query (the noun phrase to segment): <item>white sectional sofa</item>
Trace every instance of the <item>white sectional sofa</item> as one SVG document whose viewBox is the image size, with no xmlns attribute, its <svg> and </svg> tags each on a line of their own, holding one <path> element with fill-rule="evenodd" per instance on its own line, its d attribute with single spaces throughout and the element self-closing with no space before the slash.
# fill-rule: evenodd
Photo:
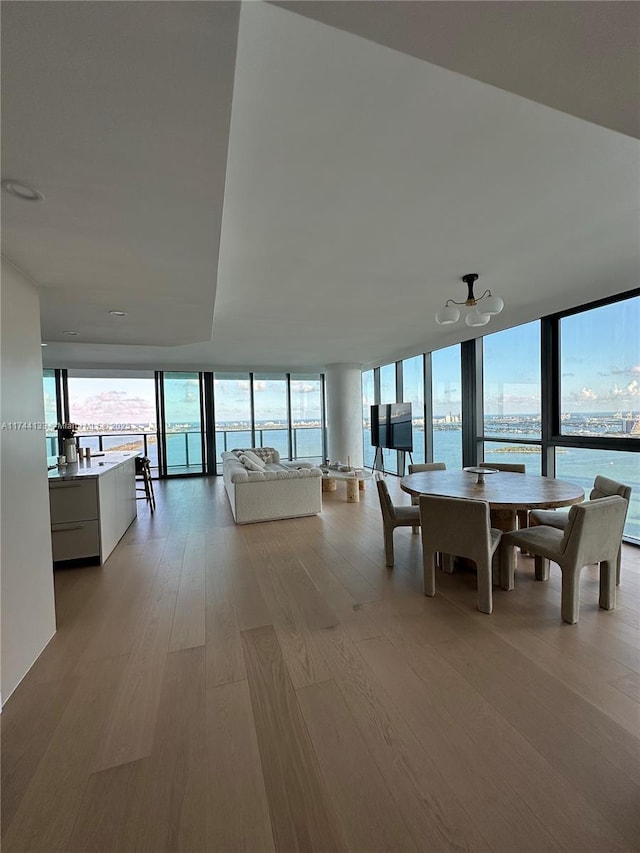
<svg viewBox="0 0 640 853">
<path fill-rule="evenodd" d="M 273 448 L 251 448 L 252 452 L 260 456 L 266 462 L 263 470 L 248 470 L 238 457 L 243 451 L 222 452 L 224 483 L 236 523 L 242 524 L 318 514 L 322 507 L 322 471 L 310 463 L 298 462 L 281 462 L 278 451 Z"/>
</svg>

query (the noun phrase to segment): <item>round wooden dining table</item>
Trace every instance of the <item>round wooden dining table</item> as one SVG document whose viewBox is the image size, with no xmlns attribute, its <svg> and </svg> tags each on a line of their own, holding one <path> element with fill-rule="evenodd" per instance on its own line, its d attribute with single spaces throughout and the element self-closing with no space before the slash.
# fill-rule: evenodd
<svg viewBox="0 0 640 853">
<path fill-rule="evenodd" d="M 411 474 L 402 478 L 399 484 L 402 490 L 414 496 L 423 494 L 482 500 L 489 502 L 492 526 L 506 532 L 516 528 L 516 514 L 519 510 L 546 509 L 567 506 L 581 502 L 584 498 L 584 490 L 579 486 L 570 482 L 537 475 L 500 471 L 485 475 L 485 482 L 481 484 L 476 483 L 476 475 L 462 470 L 435 470 Z"/>
</svg>

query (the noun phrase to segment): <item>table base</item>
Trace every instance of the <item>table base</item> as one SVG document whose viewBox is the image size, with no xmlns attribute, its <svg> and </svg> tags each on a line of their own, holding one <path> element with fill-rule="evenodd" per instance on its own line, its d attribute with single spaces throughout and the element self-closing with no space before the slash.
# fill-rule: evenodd
<svg viewBox="0 0 640 853">
<path fill-rule="evenodd" d="M 366 481 L 354 478 L 339 478 L 346 483 L 346 502 L 353 503 L 357 503 L 361 500 L 359 493 L 366 490 Z M 333 492 L 337 491 L 337 479 L 330 477 L 322 477 L 322 492 Z"/>
</svg>

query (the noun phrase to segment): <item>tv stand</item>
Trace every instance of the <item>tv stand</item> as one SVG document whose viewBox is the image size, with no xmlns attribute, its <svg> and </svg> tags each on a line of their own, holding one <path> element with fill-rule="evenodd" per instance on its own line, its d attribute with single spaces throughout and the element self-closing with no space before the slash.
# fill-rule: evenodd
<svg viewBox="0 0 640 853">
<path fill-rule="evenodd" d="M 376 450 L 373 465 L 373 470 L 380 470 L 384 476 L 385 475 L 383 452 L 381 447 L 376 447 Z M 400 454 L 399 465 L 399 476 L 403 477 L 405 473 L 406 455 L 408 453 L 411 465 L 413 462 L 412 451 L 396 451 Z"/>
</svg>

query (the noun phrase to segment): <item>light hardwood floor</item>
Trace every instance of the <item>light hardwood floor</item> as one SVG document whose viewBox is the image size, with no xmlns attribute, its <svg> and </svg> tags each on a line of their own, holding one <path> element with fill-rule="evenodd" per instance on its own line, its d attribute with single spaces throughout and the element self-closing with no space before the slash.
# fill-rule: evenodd
<svg viewBox="0 0 640 853">
<path fill-rule="evenodd" d="M 494 590 L 494 614 L 478 613 L 473 572 L 438 573 L 436 598 L 423 597 L 420 538 L 407 529 L 396 530 L 396 569 L 385 569 L 380 509 L 371 483 L 359 504 L 346 504 L 342 490 L 324 494 L 321 516 L 238 527 L 233 523 L 221 478 L 156 483 L 157 511 L 152 517 L 141 501 L 138 518 L 104 566 L 59 571 L 55 573 L 58 632 L 6 705 L 2 717 L 2 853 L 214 851 L 506 851 L 638 851 L 640 839 L 640 550 L 625 546 L 617 611 L 599 610 L 596 568 L 582 572 L 580 623 L 571 627 L 560 620 L 560 576 L 556 566 L 548 583 L 534 581 L 532 559 L 520 558 L 515 591 Z M 407 503 L 394 478 L 387 478 L 394 501 Z"/>
</svg>

